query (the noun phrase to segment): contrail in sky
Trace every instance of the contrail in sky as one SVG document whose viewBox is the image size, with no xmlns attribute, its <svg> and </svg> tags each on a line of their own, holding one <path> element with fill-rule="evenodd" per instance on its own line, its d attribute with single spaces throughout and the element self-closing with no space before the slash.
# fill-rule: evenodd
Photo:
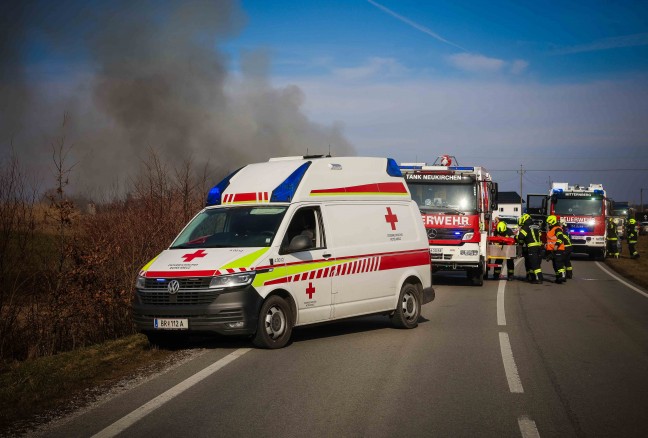
<svg viewBox="0 0 648 438">
<path fill-rule="evenodd" d="M 367 0 L 369 3 L 397 19 L 414 28 L 422 32 L 427 34 L 440 41 L 447 44 L 460 49 L 464 51 L 469 52 L 468 50 L 444 38 L 430 29 L 411 20 L 405 17 L 400 15 L 395 12 L 376 2 L 372 0 Z"/>
</svg>

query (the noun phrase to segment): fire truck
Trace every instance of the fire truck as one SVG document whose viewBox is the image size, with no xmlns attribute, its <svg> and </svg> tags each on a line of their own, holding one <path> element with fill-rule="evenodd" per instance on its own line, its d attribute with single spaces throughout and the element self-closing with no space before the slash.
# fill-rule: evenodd
<svg viewBox="0 0 648 438">
<path fill-rule="evenodd" d="M 547 199 L 548 203 L 546 208 L 547 214 L 557 215 L 567 223 L 575 253 L 586 253 L 592 258 L 604 259 L 606 255 L 606 220 L 611 214 L 611 202 L 607 197 L 602 184 L 591 184 L 587 186 L 575 185 L 571 186 L 567 183 L 553 183 Z"/>
<path fill-rule="evenodd" d="M 444 270 L 463 270 L 474 285 L 481 286 L 487 271 L 487 258 L 488 238 L 492 232 L 492 212 L 497 209 L 497 183 L 492 182 L 491 175 L 482 167 L 452 165 L 457 162 L 454 156 L 442 155 L 431 165 L 424 163 L 401 163 L 400 168 L 407 182 L 412 198 L 418 204 L 429 240 L 433 272 Z"/>
</svg>

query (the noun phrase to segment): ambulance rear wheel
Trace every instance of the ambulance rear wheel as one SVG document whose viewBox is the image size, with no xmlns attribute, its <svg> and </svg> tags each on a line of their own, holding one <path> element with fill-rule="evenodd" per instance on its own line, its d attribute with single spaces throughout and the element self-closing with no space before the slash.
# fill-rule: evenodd
<svg viewBox="0 0 648 438">
<path fill-rule="evenodd" d="M 282 298 L 274 294 L 266 300 L 261 308 L 257 326 L 257 330 L 252 343 L 259 348 L 275 349 L 284 347 L 290 339 L 292 330 L 292 317 L 289 304 Z"/>
<path fill-rule="evenodd" d="M 414 284 L 406 284 L 402 287 L 396 309 L 390 318 L 393 325 L 398 328 L 412 329 L 417 327 L 419 318 L 421 313 L 421 302 L 419 290 Z"/>
</svg>

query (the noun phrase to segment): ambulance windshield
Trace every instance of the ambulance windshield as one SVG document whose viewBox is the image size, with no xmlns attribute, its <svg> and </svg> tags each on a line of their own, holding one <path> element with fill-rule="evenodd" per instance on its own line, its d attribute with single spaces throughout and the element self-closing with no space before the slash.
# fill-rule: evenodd
<svg viewBox="0 0 648 438">
<path fill-rule="evenodd" d="M 412 198 L 418 204 L 420 211 L 436 211 L 450 213 L 463 213 L 474 212 L 476 209 L 476 186 L 473 184 L 449 184 L 445 183 L 441 184 L 429 183 L 425 184 L 417 183 L 414 184 L 410 183 L 409 186 Z"/>
<path fill-rule="evenodd" d="M 251 247 L 269 247 L 288 207 L 244 206 L 246 207 L 230 207 L 210 208 L 203 211 L 192 220 L 171 245 L 170 249 L 204 248 Z"/>
<path fill-rule="evenodd" d="M 556 198 L 554 206 L 554 213 L 560 215 L 572 215 L 595 216 L 601 215 L 602 209 L 602 204 L 601 199 L 591 198 Z"/>
</svg>

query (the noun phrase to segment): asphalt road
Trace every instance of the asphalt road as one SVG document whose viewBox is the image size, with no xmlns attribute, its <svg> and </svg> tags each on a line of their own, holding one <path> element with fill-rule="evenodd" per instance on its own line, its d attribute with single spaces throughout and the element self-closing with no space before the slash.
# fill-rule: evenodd
<svg viewBox="0 0 648 438">
<path fill-rule="evenodd" d="M 462 275 L 435 275 L 436 300 L 423 308 L 423 318 L 416 330 L 394 330 L 385 317 L 371 317 L 295 330 L 292 344 L 277 351 L 253 350 L 245 340 L 221 339 L 189 345 L 206 351 L 196 359 L 124 393 L 43 433 L 49 437 L 119 436 L 134 437 L 188 436 L 197 437 L 235 436 L 436 437 L 641 437 L 648 436 L 648 293 L 630 288 L 601 270 L 601 264 L 587 260 L 574 261 L 575 278 L 560 286 L 548 280 L 542 285 L 488 280 L 483 287 L 471 287 Z M 553 280 L 549 263 L 542 266 L 547 278 Z M 522 264 L 516 270 L 522 276 Z"/>
</svg>

